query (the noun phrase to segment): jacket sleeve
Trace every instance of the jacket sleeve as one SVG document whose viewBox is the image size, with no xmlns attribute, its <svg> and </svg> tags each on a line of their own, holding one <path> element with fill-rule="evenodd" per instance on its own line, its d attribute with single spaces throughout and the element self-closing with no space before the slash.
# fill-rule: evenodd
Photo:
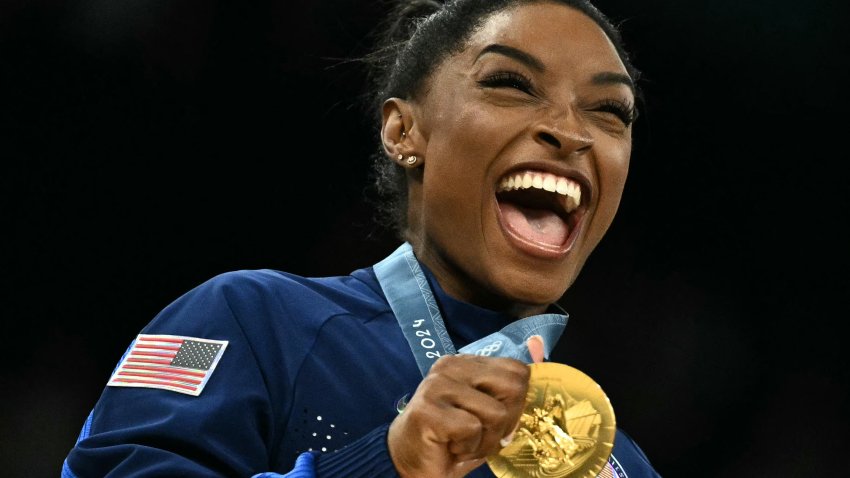
<svg viewBox="0 0 850 478">
<path fill-rule="evenodd" d="M 264 377 L 260 371 L 252 347 L 235 319 L 219 281 L 213 280 L 199 286 L 169 305 L 146 326 L 141 333 L 228 342 L 198 396 L 149 385 L 125 386 L 106 386 L 85 424 L 77 442 L 63 464 L 62 477 L 123 477 L 188 476 L 197 477 L 250 476 L 260 470 L 270 469 L 268 444 L 272 442 L 274 415 Z"/>
<path fill-rule="evenodd" d="M 616 434 L 613 454 L 615 463 L 619 467 L 631 478 L 660 478 L 660 476 L 651 463 L 646 455 L 631 436 L 618 427 Z"/>
<path fill-rule="evenodd" d="M 339 450 L 329 453 L 305 452 L 298 456 L 293 466 L 276 462 L 283 427 L 281 417 L 286 415 L 286 379 L 281 378 L 297 368 L 298 357 L 310 351 L 291 352 L 299 341 L 284 345 L 268 339 L 267 330 L 246 324 L 247 320 L 267 321 L 266 309 L 273 309 L 275 304 L 257 305 L 272 298 L 256 294 L 256 286 L 241 276 L 225 275 L 210 280 L 182 296 L 163 310 L 141 332 L 143 336 L 165 335 L 205 341 L 227 341 L 226 346 L 198 396 L 153 386 L 106 386 L 86 421 L 76 443 L 63 464 L 61 478 L 108 477 L 132 478 L 160 476 L 298 478 L 357 476 L 388 478 L 397 476 L 386 446 L 387 423 Z M 281 356 L 273 355 L 280 349 L 288 350 L 287 357 L 295 357 L 293 364 L 281 364 Z M 270 379 L 266 363 L 275 363 L 275 379 Z M 301 333 L 303 324 L 292 323 L 292 334 Z M 291 467 L 283 476 L 276 473 Z"/>
</svg>

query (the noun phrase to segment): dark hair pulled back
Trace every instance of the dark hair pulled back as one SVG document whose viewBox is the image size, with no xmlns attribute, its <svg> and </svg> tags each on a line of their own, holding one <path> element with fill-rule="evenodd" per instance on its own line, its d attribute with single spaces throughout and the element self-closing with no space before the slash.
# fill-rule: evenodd
<svg viewBox="0 0 850 478">
<path fill-rule="evenodd" d="M 386 99 L 393 97 L 408 99 L 416 98 L 436 68 L 448 57 L 464 48 L 471 36 L 492 14 L 521 5 L 546 2 L 565 5 L 582 12 L 597 23 L 612 42 L 633 81 L 637 83 L 639 72 L 631 63 L 623 44 L 619 29 L 588 0 L 451 0 L 444 2 L 432 0 L 399 0 L 390 2 L 388 15 L 375 31 L 376 46 L 372 52 L 363 58 L 367 66 L 367 78 L 370 86 L 366 106 L 380 135 L 382 105 Z M 379 146 L 372 156 L 374 187 L 380 198 L 376 203 L 377 220 L 381 225 L 394 231 L 402 240 L 407 224 L 407 186 L 404 168 L 387 159 L 379 139 Z"/>
</svg>

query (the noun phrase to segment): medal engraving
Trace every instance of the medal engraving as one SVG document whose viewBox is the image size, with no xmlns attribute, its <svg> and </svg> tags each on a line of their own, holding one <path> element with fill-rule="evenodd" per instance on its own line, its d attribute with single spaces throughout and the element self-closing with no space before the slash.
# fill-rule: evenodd
<svg viewBox="0 0 850 478">
<path fill-rule="evenodd" d="M 611 452 L 616 429 L 614 413 L 610 402 L 600 386 L 589 377 L 576 369 L 563 364 L 547 362 L 532 364 L 526 407 L 512 441 L 497 454 L 488 457 L 488 464 L 498 478 L 560 478 L 564 477 L 595 478 L 605 465 Z"/>
</svg>

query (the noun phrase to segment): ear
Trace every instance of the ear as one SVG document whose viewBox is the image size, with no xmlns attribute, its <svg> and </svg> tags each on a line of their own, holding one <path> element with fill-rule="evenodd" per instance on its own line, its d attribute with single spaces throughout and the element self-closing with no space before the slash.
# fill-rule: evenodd
<svg viewBox="0 0 850 478">
<path fill-rule="evenodd" d="M 418 166 L 415 158 L 412 163 L 407 160 L 416 156 L 416 143 L 414 130 L 415 120 L 413 107 L 408 101 L 398 98 L 390 98 L 384 102 L 382 110 L 382 121 L 381 138 L 384 150 L 389 159 L 405 167 Z"/>
</svg>

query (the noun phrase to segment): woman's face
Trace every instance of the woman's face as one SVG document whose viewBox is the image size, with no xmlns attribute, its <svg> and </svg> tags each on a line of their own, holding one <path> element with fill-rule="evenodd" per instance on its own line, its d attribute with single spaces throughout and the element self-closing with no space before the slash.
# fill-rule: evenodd
<svg viewBox="0 0 850 478">
<path fill-rule="evenodd" d="M 447 59 L 435 72 L 420 97 L 413 102 L 412 140 L 417 140 L 415 150 L 422 160 L 421 174 L 409 182 L 409 238 L 419 258 L 434 272 L 443 287 L 454 297 L 487 307 L 528 315 L 539 312 L 564 294 L 612 222 L 622 195 L 629 164 L 634 93 L 625 68 L 611 42 L 594 21 L 573 8 L 544 2 L 521 6 L 491 16 L 463 50 Z"/>
</svg>

